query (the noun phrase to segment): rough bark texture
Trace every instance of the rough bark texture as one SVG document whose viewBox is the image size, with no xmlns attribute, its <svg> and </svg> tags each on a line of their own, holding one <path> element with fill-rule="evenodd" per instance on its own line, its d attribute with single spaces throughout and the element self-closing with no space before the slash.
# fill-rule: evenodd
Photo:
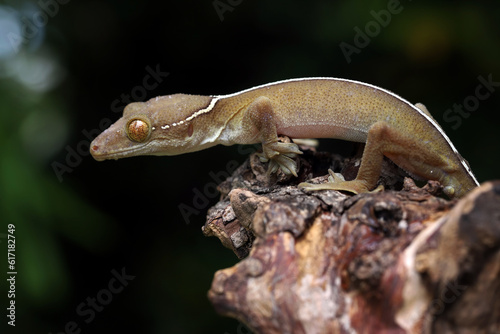
<svg viewBox="0 0 500 334">
<path fill-rule="evenodd" d="M 295 185 L 312 176 L 326 174 L 326 167 L 333 166 L 351 180 L 356 175 L 359 158 L 345 160 L 338 156 L 318 153 L 304 147 L 305 153 L 300 159 L 301 168 L 299 178 L 290 178 L 280 174 L 270 177 L 266 176 L 266 166 L 254 155 L 220 186 L 222 200 L 210 210 L 203 232 L 207 235 L 215 235 L 242 260 L 234 266 L 217 272 L 208 295 L 216 310 L 221 314 L 236 318 L 258 333 L 500 333 L 500 182 L 486 183 L 459 201 L 450 201 L 438 196 L 442 187 L 436 182 L 430 182 L 421 189 L 390 162 L 386 161 L 380 182 L 386 186 L 385 192 L 351 195 L 334 191 L 302 192 Z M 324 182 L 326 177 L 320 177 L 317 182 Z"/>
</svg>

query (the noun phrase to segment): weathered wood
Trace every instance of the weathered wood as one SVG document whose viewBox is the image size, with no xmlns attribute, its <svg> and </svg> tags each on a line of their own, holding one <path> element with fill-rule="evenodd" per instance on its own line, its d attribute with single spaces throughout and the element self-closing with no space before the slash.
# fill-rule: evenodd
<svg viewBox="0 0 500 334">
<path fill-rule="evenodd" d="M 254 154 L 221 186 L 222 200 L 210 210 L 203 232 L 207 235 L 215 235 L 242 260 L 234 266 L 217 272 L 208 295 L 216 310 L 221 314 L 237 318 L 259 333 L 500 333 L 500 182 L 486 183 L 458 202 L 437 197 L 441 186 L 435 181 L 420 189 L 407 177 L 402 185 L 403 172 L 387 161 L 380 181 L 391 188 L 403 188 L 353 196 L 333 191 L 303 192 L 295 186 L 312 175 L 326 174 L 326 167 L 333 165 L 349 179 L 356 175 L 357 158 L 346 160 L 338 156 L 306 150 L 299 162 L 302 166 L 299 178 L 291 178 L 281 174 L 268 178 L 265 167 Z"/>
</svg>

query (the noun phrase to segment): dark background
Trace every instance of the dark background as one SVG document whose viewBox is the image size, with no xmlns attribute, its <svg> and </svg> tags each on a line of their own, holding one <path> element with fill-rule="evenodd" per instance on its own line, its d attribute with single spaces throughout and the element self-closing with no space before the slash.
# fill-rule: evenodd
<svg viewBox="0 0 500 334">
<path fill-rule="evenodd" d="M 216 315 L 206 296 L 215 271 L 235 264 L 238 259 L 215 238 L 205 238 L 201 231 L 207 209 L 218 200 L 209 187 L 214 182 L 209 173 L 225 173 L 229 161 L 243 162 L 247 156 L 234 147 L 221 147 L 177 157 L 142 157 L 96 163 L 88 153 L 89 137 L 95 136 L 106 119 L 117 120 L 125 104 L 123 94 L 129 94 L 131 100 L 143 100 L 172 93 L 225 94 L 281 79 L 311 76 L 329 76 L 359 80 L 389 89 L 414 103 L 424 103 L 471 165 L 480 182 L 498 178 L 500 86 L 493 87 L 488 97 L 480 101 L 474 98 L 480 77 L 500 82 L 500 3 L 496 1 L 398 1 L 282 1 L 247 0 L 161 1 L 17 1 L 0 3 L 0 250 L 0 313 L 1 325 L 17 333 L 62 333 L 71 320 L 84 333 L 247 333 L 237 321 Z M 7 224 L 15 224 L 16 248 L 16 328 L 6 326 Z M 179 205 L 191 206 L 197 190 L 210 200 L 187 220 L 180 214 Z M 135 276 L 119 293 L 108 293 L 113 270 Z M 169 73 L 153 90 L 142 89 L 147 67 Z M 447 110 L 466 103 L 472 111 L 467 117 L 448 114 L 454 119 L 443 119 Z M 108 303 L 92 316 L 87 302 L 98 295 Z M 358 48 L 347 59 L 340 46 Z M 387 17 L 380 12 L 388 8 L 398 11 Z M 337 146 L 325 141 L 324 149 L 335 150 Z M 364 39 L 358 34 L 367 28 L 370 35 Z"/>
</svg>

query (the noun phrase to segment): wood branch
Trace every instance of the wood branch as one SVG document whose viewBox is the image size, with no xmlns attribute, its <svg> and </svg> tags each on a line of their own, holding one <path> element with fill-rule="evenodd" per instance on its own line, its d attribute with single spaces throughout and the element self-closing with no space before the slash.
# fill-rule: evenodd
<svg viewBox="0 0 500 334">
<path fill-rule="evenodd" d="M 486 183 L 459 201 L 450 201 L 437 196 L 441 189 L 439 183 L 430 181 L 421 189 L 390 161 L 385 163 L 381 182 L 390 190 L 353 196 L 335 191 L 302 192 L 295 185 L 314 175 L 326 174 L 327 166 L 333 166 L 351 178 L 355 177 L 359 158 L 348 159 L 303 148 L 306 152 L 300 159 L 301 173 L 297 179 L 280 174 L 268 178 L 265 167 L 254 154 L 221 186 L 222 200 L 210 210 L 203 232 L 207 235 L 215 235 L 242 260 L 234 266 L 217 272 L 208 295 L 216 310 L 221 314 L 239 319 L 257 333 L 487 333 L 500 332 L 500 181 Z M 317 181 L 325 182 L 324 176 Z"/>
</svg>

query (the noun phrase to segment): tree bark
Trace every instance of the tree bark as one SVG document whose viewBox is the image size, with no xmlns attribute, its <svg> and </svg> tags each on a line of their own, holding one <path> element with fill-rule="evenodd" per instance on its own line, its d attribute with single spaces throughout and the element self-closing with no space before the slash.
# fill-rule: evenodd
<svg viewBox="0 0 500 334">
<path fill-rule="evenodd" d="M 438 196 L 441 190 L 439 183 L 431 181 L 420 188 L 390 161 L 385 161 L 380 182 L 387 187 L 383 192 L 352 195 L 329 190 L 313 192 L 300 191 L 295 185 L 313 176 L 327 174 L 325 167 L 332 166 L 349 180 L 355 177 L 360 158 L 345 159 L 339 156 L 316 152 L 303 146 L 304 154 L 297 162 L 301 165 L 299 178 L 279 174 L 268 177 L 265 167 L 254 154 L 227 180 L 220 185 L 221 201 L 210 209 L 203 233 L 216 236 L 242 260 L 235 266 L 216 272 L 208 296 L 218 313 L 240 320 L 257 333 L 500 333 L 500 181 L 485 183 L 460 200 L 448 200 Z M 317 182 L 325 182 L 326 177 L 319 177 Z"/>
</svg>

